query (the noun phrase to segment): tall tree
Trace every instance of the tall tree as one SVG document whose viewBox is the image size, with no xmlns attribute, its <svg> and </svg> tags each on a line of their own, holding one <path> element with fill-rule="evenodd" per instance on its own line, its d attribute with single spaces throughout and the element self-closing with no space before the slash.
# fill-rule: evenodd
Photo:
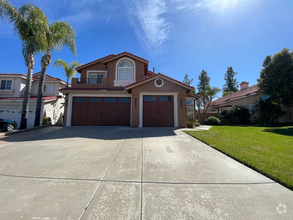
<svg viewBox="0 0 293 220">
<path fill-rule="evenodd" d="M 199 79 L 199 83 L 197 85 L 198 92 L 200 92 L 205 91 L 207 86 L 209 86 L 210 80 L 210 78 L 208 76 L 206 71 L 204 70 L 202 70 L 202 71 L 198 78 Z"/>
<path fill-rule="evenodd" d="M 54 62 L 54 68 L 62 67 L 67 78 L 67 81 L 66 88 L 68 88 L 69 80 L 71 78 L 74 76 L 75 76 L 76 71 L 75 68 L 83 64 L 79 63 L 81 62 L 73 61 L 69 64 L 67 64 L 64 60 L 60 59 L 59 59 Z"/>
<path fill-rule="evenodd" d="M 46 37 L 46 35 L 49 31 L 49 24 L 46 16 L 41 9 L 31 4 L 26 4 L 19 8 L 14 7 L 7 1 L 2 0 L 0 3 L 0 17 L 3 19 L 7 19 L 13 26 L 15 32 L 23 42 L 22 47 L 22 52 L 25 60 L 25 64 L 27 68 L 27 75 L 25 91 L 22 108 L 21 116 L 21 120 L 20 124 L 19 129 L 25 129 L 27 126 L 27 120 L 29 104 L 29 100 L 31 91 L 32 75 L 35 62 L 34 55 L 39 54 L 45 52 L 48 47 Z"/>
<path fill-rule="evenodd" d="M 187 84 L 191 86 L 193 81 L 193 77 L 192 79 L 189 79 L 189 77 L 186 73 L 185 76 L 183 80 L 183 83 Z M 195 88 L 193 87 L 194 88 L 192 92 L 193 93 L 195 93 Z"/>
<path fill-rule="evenodd" d="M 263 94 L 269 95 L 274 102 L 288 106 L 293 106 L 293 52 L 290 52 L 288 48 L 284 48 L 283 50 L 275 54 L 273 57 L 269 56 L 266 57 L 263 62 L 263 68 L 260 72 L 260 77 L 258 80 L 258 86 Z"/>
<path fill-rule="evenodd" d="M 46 76 L 46 74 L 47 66 L 50 65 L 52 57 L 51 56 L 51 51 L 53 50 L 60 51 L 63 47 L 68 46 L 73 54 L 77 54 L 76 53 L 75 33 L 72 27 L 66 22 L 55 22 L 52 24 L 50 24 L 50 32 L 47 33 L 47 46 L 48 44 L 47 53 L 42 57 L 41 62 L 41 70 L 39 82 L 38 87 L 38 94 L 37 99 L 35 119 L 34 126 L 39 126 L 40 124 L 41 109 L 43 92 L 44 90 L 44 80 Z"/>
<path fill-rule="evenodd" d="M 200 96 L 200 102 L 202 106 L 204 114 L 205 113 L 206 113 L 209 108 L 210 108 L 210 104 L 212 101 L 217 95 L 217 93 L 221 91 L 219 88 L 215 87 L 213 87 L 207 86 L 204 90 L 198 93 Z"/>
<path fill-rule="evenodd" d="M 228 67 L 227 72 L 225 74 L 224 78 L 226 82 L 224 86 L 223 87 L 223 95 L 225 91 L 226 92 L 234 92 L 238 91 L 238 87 L 239 87 L 238 83 L 234 77 L 237 73 L 237 72 L 235 73 L 232 67 Z"/>
</svg>

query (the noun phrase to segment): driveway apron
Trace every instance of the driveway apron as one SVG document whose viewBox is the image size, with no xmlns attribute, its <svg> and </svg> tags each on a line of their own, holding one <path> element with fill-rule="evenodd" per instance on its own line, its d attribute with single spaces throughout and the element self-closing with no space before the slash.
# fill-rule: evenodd
<svg viewBox="0 0 293 220">
<path fill-rule="evenodd" d="M 0 219 L 179 219 L 293 219 L 293 192 L 184 133 L 182 129 L 168 128 L 141 128 L 117 127 L 49 127 L 0 138 Z"/>
</svg>

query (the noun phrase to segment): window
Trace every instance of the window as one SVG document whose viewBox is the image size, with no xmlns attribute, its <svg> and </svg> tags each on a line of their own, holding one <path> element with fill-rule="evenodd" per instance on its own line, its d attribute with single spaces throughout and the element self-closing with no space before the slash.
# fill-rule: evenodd
<svg viewBox="0 0 293 220">
<path fill-rule="evenodd" d="M 101 98 L 89 98 L 89 102 L 100 102 L 101 100 Z"/>
<path fill-rule="evenodd" d="M 89 83 L 92 84 L 101 84 L 102 82 L 102 78 L 104 78 L 104 75 L 102 74 L 90 74 L 89 77 Z"/>
<path fill-rule="evenodd" d="M 162 96 L 164 97 L 160 97 L 160 101 L 172 101 L 172 97 L 170 96 Z"/>
<path fill-rule="evenodd" d="M 86 102 L 86 98 L 74 98 L 74 102 Z"/>
<path fill-rule="evenodd" d="M 52 92 L 52 85 L 44 85 L 44 92 Z"/>
<path fill-rule="evenodd" d="M 192 106 L 186 106 L 187 113 L 186 117 L 189 119 L 194 119 L 194 107 Z"/>
<path fill-rule="evenodd" d="M 104 98 L 104 102 L 107 103 L 109 102 L 114 103 L 115 102 L 115 98 Z"/>
<path fill-rule="evenodd" d="M 119 98 L 119 103 L 130 103 L 130 98 Z"/>
<path fill-rule="evenodd" d="M 156 101 L 156 97 L 148 96 L 144 96 L 143 101 Z"/>
<path fill-rule="evenodd" d="M 127 80 L 132 81 L 133 79 L 133 66 L 131 62 L 127 61 L 122 61 L 119 65 L 118 76 L 118 80 Z"/>
<path fill-rule="evenodd" d="M 186 105 L 194 105 L 194 101 L 192 100 L 186 100 Z"/>
<path fill-rule="evenodd" d="M 1 85 L 0 90 L 11 90 L 12 80 L 1 80 Z"/>
</svg>

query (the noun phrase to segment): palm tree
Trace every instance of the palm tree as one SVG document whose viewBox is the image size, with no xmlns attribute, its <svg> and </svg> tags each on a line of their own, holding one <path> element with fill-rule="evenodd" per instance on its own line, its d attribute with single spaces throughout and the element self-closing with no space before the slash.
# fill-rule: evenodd
<svg viewBox="0 0 293 220">
<path fill-rule="evenodd" d="M 71 78 L 74 76 L 75 76 L 76 71 L 75 68 L 83 64 L 80 64 L 82 63 L 76 61 L 72 61 L 69 65 L 63 60 L 61 59 L 59 59 L 54 62 L 54 68 L 58 67 L 62 67 L 64 71 L 67 78 L 66 88 L 68 88 L 69 80 Z"/>
<path fill-rule="evenodd" d="M 34 54 L 39 54 L 46 51 L 48 47 L 46 38 L 46 34 L 50 31 L 48 21 L 46 16 L 41 9 L 31 4 L 26 4 L 19 8 L 14 7 L 7 1 L 2 0 L 0 3 L 0 19 L 7 19 L 13 26 L 15 32 L 23 42 L 22 48 L 22 52 L 25 60 L 25 64 L 27 68 L 27 75 L 25 91 L 22 108 L 21 119 L 20 125 L 19 129 L 25 129 L 27 126 L 27 118 L 29 105 L 29 101 L 31 89 L 32 78 L 33 68 L 35 63 Z"/>
<path fill-rule="evenodd" d="M 75 35 L 73 28 L 66 22 L 54 22 L 54 23 L 50 25 L 50 32 L 47 33 L 47 45 L 48 43 L 47 53 L 43 56 L 41 60 L 41 64 L 42 68 L 41 69 L 39 82 L 38 87 L 38 92 L 35 117 L 34 126 L 39 126 L 40 124 L 41 109 L 43 92 L 44 88 L 44 81 L 46 74 L 47 66 L 50 65 L 52 57 L 51 56 L 51 50 L 55 50 L 60 51 L 64 46 L 68 46 L 73 54 L 76 54 L 76 50 Z"/>
</svg>

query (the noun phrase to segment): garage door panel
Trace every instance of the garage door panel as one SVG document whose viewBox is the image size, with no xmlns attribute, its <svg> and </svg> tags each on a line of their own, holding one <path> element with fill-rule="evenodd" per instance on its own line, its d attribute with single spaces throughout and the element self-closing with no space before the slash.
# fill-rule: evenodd
<svg viewBox="0 0 293 220">
<path fill-rule="evenodd" d="M 143 99 L 143 126 L 146 127 L 173 127 L 174 125 L 174 117 L 173 100 L 173 96 L 144 96 Z"/>
<path fill-rule="evenodd" d="M 125 98 L 129 100 L 126 102 L 119 102 L 119 98 L 94 97 L 84 98 L 83 99 L 78 97 L 73 99 L 72 120 L 72 125 L 85 126 L 130 126 L 130 98 Z"/>
</svg>

